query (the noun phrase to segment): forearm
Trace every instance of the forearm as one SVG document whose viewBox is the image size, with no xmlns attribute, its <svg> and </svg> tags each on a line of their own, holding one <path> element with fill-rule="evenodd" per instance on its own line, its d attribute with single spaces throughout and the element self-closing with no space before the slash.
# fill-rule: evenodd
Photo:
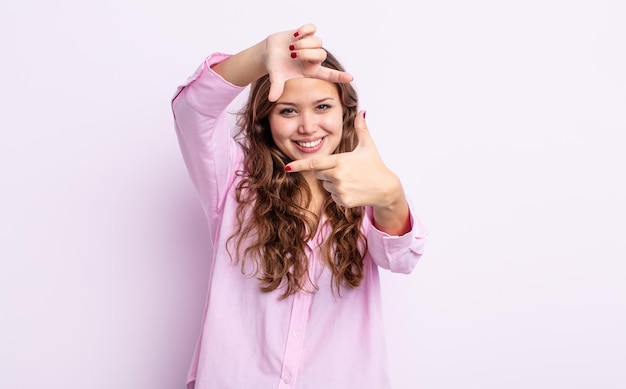
<svg viewBox="0 0 626 389">
<path fill-rule="evenodd" d="M 384 197 L 385 201 L 378 205 L 373 206 L 374 225 L 377 229 L 390 235 L 399 236 L 403 235 L 410 231 L 411 227 L 409 207 L 407 200 L 400 181 L 396 178 L 389 192 Z"/>
<path fill-rule="evenodd" d="M 267 73 L 263 59 L 265 46 L 265 39 L 255 45 L 248 48 L 228 58 L 222 62 L 213 66 L 212 69 L 223 78 L 233 84 L 239 86 L 247 86 L 259 78 Z"/>
</svg>

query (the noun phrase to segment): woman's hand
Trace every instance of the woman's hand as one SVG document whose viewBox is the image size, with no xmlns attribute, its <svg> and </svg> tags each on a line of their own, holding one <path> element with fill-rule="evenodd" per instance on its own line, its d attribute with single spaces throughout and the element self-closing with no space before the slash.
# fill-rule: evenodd
<svg viewBox="0 0 626 389">
<path fill-rule="evenodd" d="M 314 24 L 306 24 L 296 30 L 291 30 L 270 35 L 264 40 L 263 57 L 263 62 L 266 70 L 269 75 L 271 84 L 268 99 L 275 102 L 282 94 L 285 81 L 294 78 L 304 77 L 321 79 L 335 83 L 343 83 L 353 81 L 350 74 L 321 66 L 322 62 L 326 59 L 326 52 L 322 47 L 322 41 L 319 37 L 315 36 L 316 28 Z"/>
<path fill-rule="evenodd" d="M 273 102 L 279 98 L 283 91 L 285 82 L 290 79 L 304 77 L 317 78 L 332 82 L 349 82 L 353 80 L 350 74 L 321 66 L 327 55 L 323 48 L 321 39 L 315 35 L 316 29 L 313 24 L 307 24 L 296 30 L 285 31 L 273 34 L 256 44 L 236 54 L 213 66 L 213 70 L 226 80 L 236 85 L 243 86 L 248 85 L 268 73 L 271 83 L 268 99 Z"/>
<path fill-rule="evenodd" d="M 372 206 L 374 211 L 374 222 L 377 228 L 392 235 L 401 235 L 411 230 L 408 204 L 399 178 L 385 166 L 377 150 L 366 124 L 364 110 L 357 115 L 355 122 L 355 130 L 358 136 L 359 142 L 356 148 L 350 152 L 293 161 L 286 166 L 285 170 L 289 172 L 299 172 L 312 171 L 315 178 L 322 181 L 323 186 L 337 204 L 347 207 Z"/>
</svg>

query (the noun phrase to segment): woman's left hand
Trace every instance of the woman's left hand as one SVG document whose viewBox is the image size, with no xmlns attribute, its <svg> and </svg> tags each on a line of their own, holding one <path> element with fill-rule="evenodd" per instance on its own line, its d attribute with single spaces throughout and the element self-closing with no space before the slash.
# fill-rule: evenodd
<svg viewBox="0 0 626 389">
<path fill-rule="evenodd" d="M 285 170 L 289 172 L 299 172 L 312 171 L 315 178 L 322 181 L 324 188 L 331 194 L 332 198 L 337 204 L 347 207 L 373 206 L 374 225 L 380 230 L 392 235 L 399 236 L 411 231 L 410 210 L 400 180 L 394 173 L 385 166 L 376 148 L 365 121 L 365 111 L 360 111 L 355 120 L 355 129 L 359 142 L 356 148 L 350 152 L 293 161 L 285 166 Z"/>
<path fill-rule="evenodd" d="M 363 111 L 357 115 L 355 122 L 355 130 L 357 134 L 359 143 L 353 151 L 349 152 L 293 161 L 286 166 L 286 170 L 290 172 L 297 172 L 312 171 L 315 177 L 323 182 L 323 187 L 330 193 L 334 201 L 341 206 L 350 207 L 369 205 L 376 207 L 387 207 L 398 201 L 404 200 L 404 195 L 400 181 L 396 175 L 385 166 L 377 150 L 366 124 Z"/>
</svg>

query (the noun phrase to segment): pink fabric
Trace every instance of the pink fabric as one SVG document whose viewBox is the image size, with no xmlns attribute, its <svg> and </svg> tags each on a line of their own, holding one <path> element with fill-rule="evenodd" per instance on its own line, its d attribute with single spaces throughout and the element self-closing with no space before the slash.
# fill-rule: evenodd
<svg viewBox="0 0 626 389">
<path fill-rule="evenodd" d="M 389 383 L 382 317 L 378 267 L 405 274 L 411 272 L 422 254 L 425 232 L 411 210 L 412 232 L 400 237 L 386 235 L 372 226 L 372 210 L 368 209 L 363 228 L 368 240 L 369 251 L 364 261 L 365 278 L 357 289 L 343 289 L 340 298 L 332 293 L 330 272 L 322 264 L 317 246 L 329 232 L 323 228 L 307 246 L 312 277 L 318 289 L 311 285 L 305 290 L 280 301 L 281 290 L 262 294 L 257 278 L 243 276 L 240 265 L 232 265 L 224 244 L 233 231 L 237 203 L 234 196 L 237 170 L 242 168 L 242 151 L 232 137 L 227 107 L 244 88 L 230 84 L 210 69 L 211 65 L 224 60 L 228 55 L 217 53 L 210 56 L 175 94 L 172 104 L 181 151 L 207 217 L 213 251 L 204 319 L 188 377 L 188 388 L 203 389 L 289 388 L 308 389 L 333 388 L 385 389 Z"/>
</svg>

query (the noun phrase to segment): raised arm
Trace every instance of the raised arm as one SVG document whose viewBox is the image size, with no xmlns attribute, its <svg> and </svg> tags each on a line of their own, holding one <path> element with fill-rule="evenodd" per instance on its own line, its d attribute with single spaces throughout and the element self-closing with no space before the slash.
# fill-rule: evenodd
<svg viewBox="0 0 626 389">
<path fill-rule="evenodd" d="M 217 65 L 213 66 L 213 70 L 226 80 L 238 86 L 245 86 L 253 82 L 265 74 L 269 74 L 271 84 L 269 96 L 269 101 L 276 101 L 282 93 L 285 81 L 293 78 L 304 77 L 318 78 L 332 82 L 350 82 L 352 78 L 351 74 L 320 66 L 326 58 L 326 52 L 322 47 L 322 40 L 315 35 L 316 27 L 312 24 L 307 24 L 296 30 L 291 30 L 273 34 L 256 44 L 230 57 Z"/>
</svg>

